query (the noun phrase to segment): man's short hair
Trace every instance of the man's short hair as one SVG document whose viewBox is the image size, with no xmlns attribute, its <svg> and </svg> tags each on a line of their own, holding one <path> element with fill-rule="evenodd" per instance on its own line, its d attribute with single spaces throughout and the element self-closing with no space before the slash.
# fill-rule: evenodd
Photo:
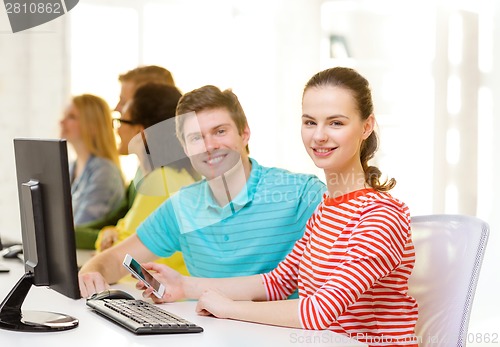
<svg viewBox="0 0 500 347">
<path fill-rule="evenodd" d="M 207 85 L 194 90 L 183 95 L 179 101 L 176 111 L 176 135 L 183 146 L 185 145 L 184 130 L 183 128 L 186 118 L 185 114 L 192 112 L 198 112 L 206 110 L 210 110 L 220 108 L 224 108 L 229 112 L 232 119 L 236 125 L 239 134 L 241 135 L 246 127 L 248 127 L 247 119 L 242 107 L 236 95 L 229 89 L 222 91 L 218 88 L 212 85 Z M 249 152 L 248 145 L 245 149 Z"/>
<path fill-rule="evenodd" d="M 119 82 L 133 82 L 137 87 L 146 83 L 155 83 L 164 84 L 172 86 L 175 86 L 174 80 L 170 71 L 162 67 L 153 65 L 147 66 L 141 66 L 131 70 L 123 74 L 119 75 Z"/>
</svg>

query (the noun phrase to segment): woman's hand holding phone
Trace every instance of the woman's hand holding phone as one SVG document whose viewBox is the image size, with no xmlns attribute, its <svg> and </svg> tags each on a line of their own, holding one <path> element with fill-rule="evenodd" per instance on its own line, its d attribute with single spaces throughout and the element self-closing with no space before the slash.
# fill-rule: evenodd
<svg viewBox="0 0 500 347">
<path fill-rule="evenodd" d="M 144 283 L 145 287 L 151 288 L 151 293 L 155 295 L 159 299 L 161 299 L 165 291 L 164 285 L 162 284 L 138 262 L 134 259 L 127 253 L 123 262 L 124 267 L 136 278 Z"/>
<path fill-rule="evenodd" d="M 155 276 L 160 283 L 164 286 L 165 290 L 161 299 L 159 299 L 153 295 L 153 290 L 140 282 L 136 283 L 136 288 L 143 291 L 143 298 L 151 297 L 154 302 L 158 303 L 169 302 L 173 302 L 184 299 L 186 298 L 183 286 L 183 276 L 178 272 L 163 264 L 151 263 L 145 263 L 141 265 L 147 270 L 155 272 Z"/>
</svg>

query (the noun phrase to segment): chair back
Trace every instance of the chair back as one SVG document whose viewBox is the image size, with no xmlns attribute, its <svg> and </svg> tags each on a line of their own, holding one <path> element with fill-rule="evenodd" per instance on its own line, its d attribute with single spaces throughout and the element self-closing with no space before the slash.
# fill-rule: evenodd
<svg viewBox="0 0 500 347">
<path fill-rule="evenodd" d="M 475 217 L 461 215 L 430 215 L 426 216 L 414 216 L 411 220 L 412 235 L 416 254 L 415 266 L 409 281 L 409 294 L 415 298 L 419 306 L 419 317 L 416 327 L 416 334 L 419 339 L 421 347 L 461 347 L 466 345 L 469 320 L 473 300 L 489 234 L 489 227 L 487 223 Z"/>
</svg>

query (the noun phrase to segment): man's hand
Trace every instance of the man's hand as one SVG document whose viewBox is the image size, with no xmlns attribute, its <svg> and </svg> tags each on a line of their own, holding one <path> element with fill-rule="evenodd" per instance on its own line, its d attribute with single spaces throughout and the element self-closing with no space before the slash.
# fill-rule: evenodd
<svg viewBox="0 0 500 347">
<path fill-rule="evenodd" d="M 109 284 L 105 280 L 103 276 L 98 272 L 90 272 L 86 273 L 78 274 L 79 285 L 80 289 L 80 293 L 83 298 L 88 298 L 93 294 L 110 288 Z"/>
<path fill-rule="evenodd" d="M 117 242 L 118 238 L 118 232 L 116 227 L 112 226 L 108 226 L 108 227 L 103 228 L 102 232 L 101 230 L 102 235 L 100 247 L 101 252 L 111 247 Z"/>
</svg>

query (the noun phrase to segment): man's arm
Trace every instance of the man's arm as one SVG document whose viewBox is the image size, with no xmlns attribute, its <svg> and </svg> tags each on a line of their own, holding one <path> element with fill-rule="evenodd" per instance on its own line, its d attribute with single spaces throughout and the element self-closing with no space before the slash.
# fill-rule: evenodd
<svg viewBox="0 0 500 347">
<path fill-rule="evenodd" d="M 127 252 L 140 262 L 149 262 L 154 260 L 158 257 L 152 253 L 140 240 L 135 233 L 122 242 L 91 258 L 81 269 L 78 276 L 81 296 L 85 298 L 91 296 L 92 294 L 109 288 L 109 284 L 115 283 L 123 277 L 128 274 L 127 270 L 123 267 L 122 263 Z"/>
</svg>

